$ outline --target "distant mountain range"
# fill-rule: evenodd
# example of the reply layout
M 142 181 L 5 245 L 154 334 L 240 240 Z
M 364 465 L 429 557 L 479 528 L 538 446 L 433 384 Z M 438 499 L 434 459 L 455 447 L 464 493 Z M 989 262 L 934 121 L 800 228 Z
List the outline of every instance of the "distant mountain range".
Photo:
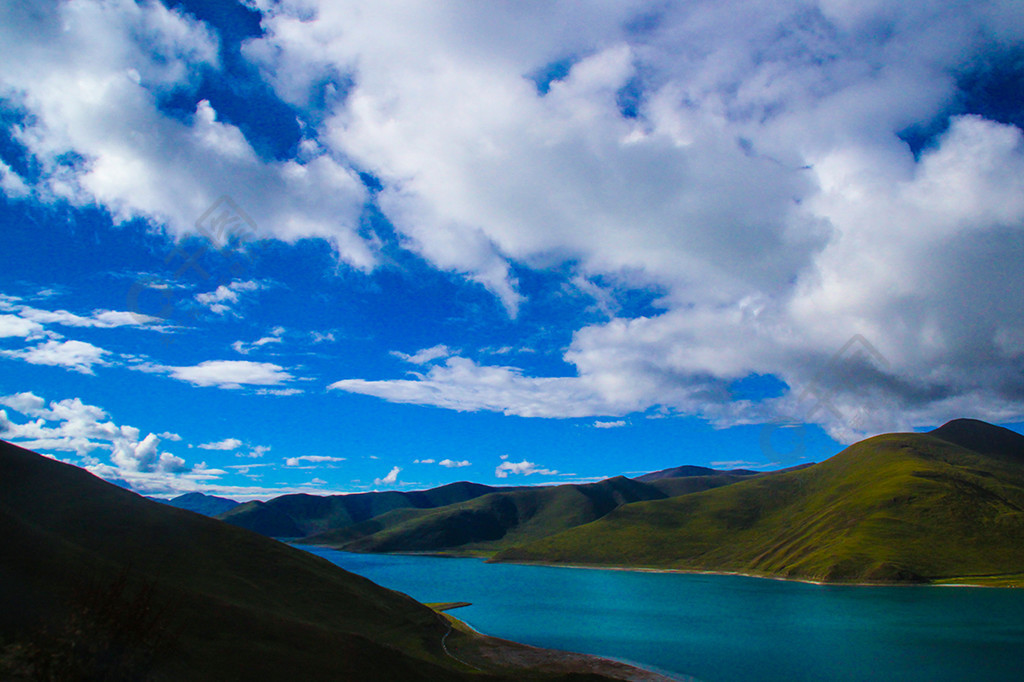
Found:
M 235 508 L 221 518 L 266 533 L 357 552 L 412 552 L 484 556 L 493 561 L 550 563 L 732 572 L 829 582 L 968 582 L 974 584 L 1024 584 L 1024 436 L 984 422 L 960 418 L 928 433 L 887 434 L 859 442 L 824 462 L 764 473 L 747 470 L 722 471 L 687 465 L 630 478 L 618 477 L 596 483 L 524 488 L 494 488 L 465 483 L 414 493 L 394 492 L 332 497 L 288 496 Z
M 465 554 L 489 554 L 521 542 L 537 539 L 595 520 L 626 503 L 654 500 L 726 485 L 760 474 L 753 472 L 725 472 L 699 467 L 687 467 L 684 476 L 661 476 L 664 472 L 654 472 L 650 482 L 618 477 L 595 483 L 532 487 L 492 487 L 463 481 L 424 491 L 367 493 L 335 496 L 286 495 L 264 502 L 245 503 L 219 516 L 223 520 L 270 536 L 361 552 L 443 552 Z
M 240 504 L 239 502 L 229 499 L 196 492 L 190 492 L 168 500 L 155 500 L 179 508 L 184 509 L 208 516 L 214 517 L 227 512 Z
M 230 524 L 149 500 L 103 481 L 82 470 L 0 441 L 0 679 L 135 680 L 516 680 L 639 679 L 647 673 L 619 663 L 527 647 L 473 633 L 404 595 L 381 587 L 313 555 Z

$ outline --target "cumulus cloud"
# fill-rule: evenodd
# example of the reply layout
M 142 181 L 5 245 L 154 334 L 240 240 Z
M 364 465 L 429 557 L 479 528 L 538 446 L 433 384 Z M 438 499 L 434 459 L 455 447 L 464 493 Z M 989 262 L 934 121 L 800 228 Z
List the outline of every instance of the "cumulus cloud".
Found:
M 956 75 L 1020 45 L 1024 29 L 1009 3 L 866 5 L 785 2 L 762 6 L 731 2 L 575 7 L 554 3 L 543 12 L 508 6 L 484 16 L 443 6 L 400 13 L 313 2 L 314 15 L 279 11 L 265 21 L 267 33 L 250 47 L 284 95 L 296 102 L 330 69 L 352 75 L 353 87 L 324 125 L 326 140 L 383 181 L 378 204 L 412 248 L 439 268 L 461 272 L 490 289 L 514 315 L 523 301 L 509 262 L 542 266 L 556 260 L 576 262 L 579 276 L 630 274 L 634 282 L 666 291 L 663 315 L 610 321 L 578 330 L 566 359 L 577 366 L 577 376 L 543 383 L 511 368 L 465 368 L 457 383 L 449 366 L 413 381 L 340 382 L 334 386 L 398 401 L 546 416 L 618 414 L 660 406 L 725 422 L 764 417 L 770 406 L 730 405 L 729 383 L 750 373 L 773 374 L 798 393 L 846 340 L 860 333 L 891 359 L 889 369 L 830 380 L 839 398 L 852 404 L 872 396 L 887 403 L 863 428 L 887 428 L 892 405 L 906 423 L 930 423 L 951 416 L 954 395 L 990 418 L 1020 415 L 1020 357 L 1020 297 L 1014 295 L 1024 253 L 1020 239 L 1022 183 L 1020 130 L 970 116 L 951 119 L 948 132 L 918 157 L 901 136 L 909 127 L 929 125 L 954 110 L 959 96 Z M 585 395 L 578 409 L 546 404 L 576 390 Z M 558 61 L 568 66 L 553 80 L 543 75 Z M 477 380 L 487 372 L 499 386 L 487 391 Z
M 90 316 L 83 316 L 64 310 L 49 311 L 22 305 L 17 307 L 22 318 L 41 324 L 57 324 L 74 327 L 113 328 L 128 326 L 143 327 L 163 321 L 159 318 L 134 312 L 100 309 L 94 310 Z
M 374 479 L 374 484 L 378 486 L 385 485 L 394 485 L 398 483 L 398 476 L 402 469 L 395 465 L 389 472 L 388 474 L 381 478 Z
M 286 459 L 286 465 L 290 467 L 296 467 L 303 466 L 303 463 L 307 462 L 314 465 L 325 463 L 333 463 L 345 461 L 344 457 L 312 455 L 305 455 Z
M 452 356 L 444 364 L 432 366 L 426 374 L 420 374 L 414 379 L 372 381 L 357 379 L 340 380 L 329 385 L 328 389 L 375 396 L 394 402 L 432 405 L 460 411 L 492 410 L 512 415 L 540 417 L 578 417 L 599 414 L 616 414 L 627 408 L 611 405 L 591 387 L 577 378 L 536 378 L 524 376 L 517 368 L 498 366 L 482 366 L 466 358 Z
M 391 354 L 409 363 L 419 365 L 426 364 L 434 360 L 450 356 L 452 352 L 446 345 L 437 345 L 429 348 L 422 349 L 413 354 L 408 354 L 397 351 L 392 351 Z
M 593 423 L 594 428 L 602 429 L 606 429 L 617 428 L 625 426 L 626 422 L 623 420 L 617 420 L 613 421 L 597 421 Z
M 507 478 L 509 474 L 518 475 L 531 475 L 535 474 L 546 475 L 554 475 L 558 474 L 558 470 L 551 470 L 542 468 L 538 468 L 536 464 L 525 460 L 518 462 L 512 462 L 505 459 L 496 468 L 494 474 L 497 478 Z
M 247 281 L 235 280 L 226 285 L 219 285 L 214 291 L 196 294 L 194 298 L 197 302 L 216 314 L 221 315 L 231 311 L 231 304 L 238 304 L 240 292 L 247 292 L 256 291 L 265 287 L 262 283 L 251 280 Z M 258 343 L 254 345 L 263 345 Z
M 438 462 L 439 466 L 450 468 L 460 468 L 464 467 L 471 466 L 471 462 L 467 460 L 456 461 L 446 458 Z
M 262 337 L 253 342 L 247 343 L 239 340 L 232 343 L 232 348 L 237 352 L 244 355 L 249 353 L 254 350 L 266 345 L 283 343 L 282 336 L 286 330 L 282 327 L 276 327 L 272 330 L 271 335 Z
M 108 467 L 103 470 L 106 477 L 129 477 L 146 474 L 181 474 L 192 470 L 183 459 L 160 449 L 161 437 L 151 432 L 143 437 L 138 428 L 115 424 L 102 408 L 84 403 L 78 398 L 47 402 L 35 394 L 28 392 L 0 397 L 1 404 L 33 420 L 22 423 L 14 423 L 4 411 L 0 411 L 4 439 L 15 442 L 27 448 L 45 451 L 71 452 L 85 459 L 86 468 Z M 109 450 L 110 464 L 104 464 L 90 454 L 97 450 Z
M 449 2 L 375 5 L 337 0 L 282 3 L 260 2 L 263 32 L 243 52 L 304 119 L 306 136 L 294 160 L 263 160 L 208 101 L 176 118 L 159 111 L 157 95 L 194 85 L 203 69 L 218 67 L 218 39 L 205 25 L 159 3 L 63 2 L 38 11 L 5 6 L 0 32 L 4 95 L 32 115 L 15 136 L 40 163 L 42 177 L 33 196 L 107 207 L 117 221 L 146 216 L 176 237 L 195 230 L 195 218 L 227 193 L 256 220 L 257 237 L 326 239 L 351 266 L 368 271 L 378 262 L 379 239 L 359 229 L 364 202 L 371 200 L 395 228 L 399 246 L 490 290 L 514 318 L 525 303 L 516 269 L 565 266 L 579 289 L 593 294 L 606 321 L 577 329 L 564 359 L 576 369 L 566 377 L 533 377 L 517 367 L 488 367 L 434 348 L 403 357 L 432 364 L 424 374 L 401 380 L 343 379 L 331 387 L 402 402 L 550 417 L 619 416 L 652 408 L 704 416 L 720 425 L 786 417 L 823 422 L 834 436 L 931 423 L 966 413 L 996 421 L 1024 419 L 1024 300 L 1018 295 L 1024 270 L 1024 146 L 1017 126 L 962 113 L 966 77 L 1020 54 L 1024 27 L 1015 0 L 981 0 L 969 3 L 711 2 L 548 3 L 542 11 L 523 3 L 473 8 Z M 586 287 L 596 277 L 626 280 L 630 287 L 661 293 L 659 312 L 631 316 Z M 754 404 L 733 399 L 730 384 L 751 374 L 772 375 L 789 388 L 787 396 Z M 871 342 L 887 364 L 830 359 L 855 334 Z M 837 410 L 810 410 L 797 404 L 808 386 L 826 392 Z M 224 313 L 238 294 L 227 286 L 204 295 Z M 381 185 L 370 196 L 354 168 L 372 174 Z M 914 134 L 940 130 L 922 149 L 907 143 Z M 1 168 L 0 186 L 27 192 Z M 347 83 L 343 97 L 326 92 L 340 79 Z
M 277 364 L 246 361 L 210 361 L 202 362 L 193 366 L 166 366 L 149 363 L 142 363 L 131 366 L 140 371 L 167 374 L 175 379 L 203 387 L 214 387 L 226 389 L 238 389 L 244 386 L 273 386 L 286 383 L 294 377 Z
M 57 366 L 63 367 L 84 374 L 94 374 L 93 366 L 104 366 L 110 364 L 103 358 L 111 352 L 86 342 L 71 340 L 64 341 L 50 340 L 30 348 L 18 350 L 0 350 L 0 354 L 25 361 L 31 364 Z
M 234 438 L 229 438 L 215 442 L 211 442 L 198 445 L 199 448 L 209 450 L 219 450 L 228 451 L 237 449 L 243 445 L 243 442 Z
M 17 137 L 42 165 L 38 193 L 84 205 L 95 202 L 107 207 L 119 222 L 142 216 L 160 222 L 174 236 L 196 231 L 195 221 L 222 196 L 230 195 L 248 214 L 259 217 L 258 236 L 292 240 L 313 236 L 331 241 L 340 257 L 360 269 L 374 266 L 375 245 L 358 234 L 358 220 L 367 193 L 356 173 L 324 151 L 307 146 L 304 158 L 264 162 L 252 148 L 238 127 L 222 120 L 209 101 L 201 101 L 190 116 L 168 116 L 157 106 L 161 96 L 179 89 L 189 92 L 198 84 L 203 69 L 219 67 L 217 37 L 205 24 L 161 3 L 109 2 L 53 3 L 36 10 L 22 5 L 6 6 L 0 26 L 0 58 L 4 64 L 4 92 L 32 116 Z M 67 158 L 79 158 L 85 162 L 69 167 Z M 127 131 L 146 131 L 133 136 Z
M 6 314 L 0 314 L 0 337 L 20 337 L 28 339 L 35 339 L 41 337 L 44 328 L 38 323 L 19 316 Z

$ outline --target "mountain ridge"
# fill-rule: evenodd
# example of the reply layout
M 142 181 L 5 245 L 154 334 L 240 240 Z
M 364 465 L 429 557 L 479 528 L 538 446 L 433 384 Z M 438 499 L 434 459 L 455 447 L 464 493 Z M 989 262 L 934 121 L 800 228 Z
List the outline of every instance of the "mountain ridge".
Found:
M 0 678 L 16 680 L 56 675 L 59 679 L 235 680 L 248 679 L 488 680 L 653 679 L 656 675 L 601 659 L 541 650 L 454 629 L 443 616 L 405 595 L 386 589 L 309 553 L 221 521 L 153 501 L 103 481 L 84 470 L 0 441 L 0 656 Z
M 815 465 L 689 495 L 622 506 L 598 521 L 500 552 L 492 560 L 733 572 L 829 582 L 950 582 L 1023 584 L 1024 568 L 1024 436 L 983 422 L 954 420 L 927 434 L 884 434 L 856 443 L 829 459 Z

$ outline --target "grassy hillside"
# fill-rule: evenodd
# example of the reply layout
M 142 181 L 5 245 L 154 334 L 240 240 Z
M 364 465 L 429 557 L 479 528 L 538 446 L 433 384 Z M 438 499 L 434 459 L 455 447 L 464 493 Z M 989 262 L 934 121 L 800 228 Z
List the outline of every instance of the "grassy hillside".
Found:
M 928 434 L 892 434 L 875 437 L 853 445 L 831 459 L 807 468 L 743 481 L 729 486 L 669 499 L 627 505 L 590 524 L 506 550 L 494 558 L 500 561 L 528 561 L 742 572 L 829 581 L 951 581 L 1021 583 L 1024 579 L 1024 436 L 981 422 L 958 420 Z
M 570 670 L 563 667 L 526 668 L 513 660 L 515 645 L 452 630 L 448 620 L 418 602 L 347 572 L 322 559 L 238 527 L 152 501 L 102 481 L 81 470 L 0 441 L 0 679 L 309 680 L 432 680 L 565 679 Z M 572 670 L 596 672 L 605 665 L 588 660 Z M 443 641 L 466 654 L 457 660 L 444 649 Z
M 347 527 L 397 509 L 429 509 L 469 500 L 501 489 L 468 482 L 459 482 L 424 491 L 404 492 L 391 491 L 345 495 L 323 496 L 303 494 L 284 495 L 266 502 L 254 501 L 240 505 L 219 516 L 224 521 L 268 536 L 294 538 Z
M 590 484 L 527 488 L 494 492 L 469 501 L 428 510 L 401 509 L 384 514 L 359 524 L 305 538 L 303 542 L 328 545 L 349 551 L 368 552 L 452 552 L 488 554 L 507 547 L 544 537 L 597 520 L 622 505 L 637 501 L 658 499 L 735 482 L 741 477 L 716 475 L 660 480 L 647 484 L 621 476 Z

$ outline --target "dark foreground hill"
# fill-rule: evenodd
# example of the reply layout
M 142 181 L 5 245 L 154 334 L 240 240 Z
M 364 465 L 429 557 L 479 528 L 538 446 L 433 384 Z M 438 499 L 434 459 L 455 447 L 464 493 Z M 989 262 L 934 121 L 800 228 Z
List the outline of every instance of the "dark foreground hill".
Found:
M 628 666 L 526 647 L 453 629 L 445 617 L 406 596 L 381 587 L 317 557 L 243 529 L 149 500 L 98 479 L 84 471 L 0 441 L 0 679 L 307 680 L 417 680 L 656 679 Z
M 645 500 L 655 500 L 731 484 L 745 477 L 698 467 L 686 477 L 659 479 L 646 483 L 620 476 L 593 483 L 497 490 L 470 500 L 431 509 L 398 509 L 372 518 L 361 523 L 319 533 L 303 539 L 303 543 L 320 544 L 355 552 L 422 552 L 488 555 L 502 549 L 548 536 L 597 520 L 622 505 Z
M 827 461 L 799 470 L 747 480 L 728 486 L 676 498 L 625 505 L 592 523 L 504 551 L 494 558 L 500 561 L 587 564 L 737 572 L 825 581 L 956 581 L 991 584 L 1024 584 L 1024 437 L 1009 430 L 973 420 L 957 420 L 929 433 L 884 434 L 855 444 Z

